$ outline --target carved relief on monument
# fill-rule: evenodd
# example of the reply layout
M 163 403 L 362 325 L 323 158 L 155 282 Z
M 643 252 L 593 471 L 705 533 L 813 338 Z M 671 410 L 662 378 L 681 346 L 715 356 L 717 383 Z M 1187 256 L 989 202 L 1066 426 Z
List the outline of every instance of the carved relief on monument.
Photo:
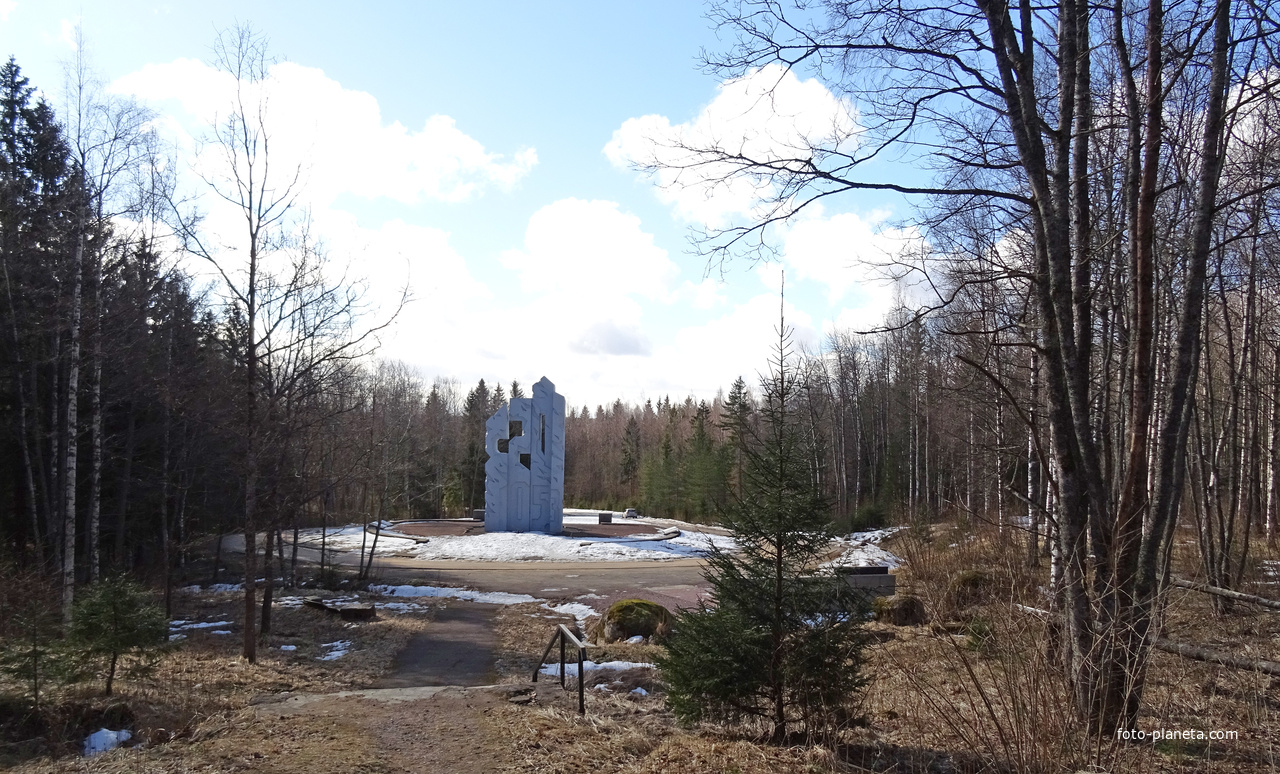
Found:
M 503 531 L 560 533 L 563 523 L 564 450 L 565 400 L 544 377 L 532 387 L 532 398 L 512 398 L 507 405 L 500 407 L 486 423 L 486 449 L 489 455 L 485 468 L 485 528 L 487 532 Z

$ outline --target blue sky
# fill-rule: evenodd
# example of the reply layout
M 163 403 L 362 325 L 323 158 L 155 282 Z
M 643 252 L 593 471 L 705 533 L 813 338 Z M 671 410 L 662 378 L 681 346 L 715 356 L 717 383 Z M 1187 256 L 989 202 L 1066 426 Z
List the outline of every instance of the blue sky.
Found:
M 750 381 L 764 366 L 778 315 L 778 272 L 786 269 L 788 318 L 802 344 L 813 347 L 833 328 L 872 326 L 892 303 L 896 292 L 871 267 L 911 243 L 915 233 L 890 227 L 905 205 L 874 194 L 828 204 L 776 234 L 781 260 L 765 267 L 738 263 L 707 277 L 705 259 L 690 254 L 689 227 L 723 225 L 749 218 L 759 193 L 748 186 L 715 187 L 700 179 L 649 179 L 633 171 L 632 161 L 667 154 L 673 140 L 733 137 L 768 146 L 834 130 L 856 144 L 858 108 L 803 77 L 780 81 L 777 101 L 765 107 L 755 97 L 775 73 L 761 72 L 728 83 L 698 68 L 698 51 L 722 47 L 698 3 L 268 3 L 79 2 L 0 0 L 0 47 L 56 105 L 61 100 L 64 65 L 73 54 L 71 31 L 79 23 L 90 62 L 113 92 L 146 101 L 190 168 L 209 117 L 225 104 L 225 85 L 208 66 L 216 30 L 247 21 L 268 37 L 279 64 L 271 78 L 272 133 L 279 158 L 306 168 L 305 202 L 334 259 L 368 280 L 370 304 L 388 303 L 407 280 L 413 299 L 383 336 L 382 354 L 416 366 L 425 377 L 456 377 L 466 389 L 478 379 L 531 383 L 547 375 L 573 405 L 713 395 L 740 374 Z M 211 230 L 230 223 L 205 196 Z M 202 190 L 189 173 L 183 182 L 194 195 Z

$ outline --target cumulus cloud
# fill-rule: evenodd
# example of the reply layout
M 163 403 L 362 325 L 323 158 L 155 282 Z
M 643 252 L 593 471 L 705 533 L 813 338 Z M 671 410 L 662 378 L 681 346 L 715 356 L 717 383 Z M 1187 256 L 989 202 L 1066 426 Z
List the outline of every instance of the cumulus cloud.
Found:
M 714 279 L 710 277 L 706 277 L 697 284 L 686 280 L 676 292 L 674 297 L 677 302 L 691 304 L 695 309 L 708 310 L 725 305 L 728 301 L 725 282 Z
M 271 140 L 272 166 L 278 170 L 305 169 L 307 201 L 323 207 L 344 193 L 372 199 L 384 197 L 407 203 L 429 200 L 457 201 L 467 199 L 490 187 L 510 189 L 538 163 L 535 149 L 520 149 L 509 158 L 486 150 L 482 144 L 459 129 L 452 117 L 433 115 L 416 132 L 397 122 L 384 123 L 377 100 L 368 93 L 346 88 L 319 69 L 285 62 L 271 66 L 268 78 L 245 93 L 248 105 L 266 104 L 266 128 Z M 166 64 L 151 64 L 114 82 L 112 89 L 151 102 L 176 101 L 185 115 L 179 139 L 186 144 L 212 122 L 226 119 L 232 109 L 236 83 L 231 76 L 195 59 L 180 59 Z M 212 165 L 218 162 L 216 148 L 203 149 L 214 157 L 197 163 Z
M 699 325 L 686 327 L 677 333 L 672 344 L 656 349 L 654 356 L 656 373 L 669 374 L 666 378 L 674 395 L 696 394 L 709 395 L 727 386 L 740 375 L 754 385 L 757 373 L 763 373 L 777 344 L 780 308 L 778 295 L 765 293 L 753 297 L 722 315 Z M 798 352 L 801 348 L 816 349 L 820 335 L 810 314 L 788 301 L 785 305 L 786 324 L 791 330 L 793 351 Z
M 569 346 L 572 351 L 580 354 L 601 355 L 650 355 L 652 347 L 648 339 L 637 328 L 629 326 L 625 327 L 612 321 L 602 321 L 593 324 L 575 341 Z
M 824 288 L 828 303 L 838 305 L 837 327 L 867 330 L 883 324 L 885 316 L 900 303 L 928 303 L 936 300 L 917 287 L 921 277 L 913 271 L 925 249 L 924 238 L 917 229 L 891 227 L 887 222 L 887 214 L 880 212 L 868 214 L 842 213 L 826 216 L 819 207 L 780 232 L 782 259 L 789 272 L 789 279 L 814 282 Z
M 0 0 L 0 22 L 7 22 L 11 14 L 17 7 L 18 3 L 14 0 Z
M 679 269 L 668 257 L 666 250 L 656 246 L 652 235 L 644 231 L 637 216 L 622 211 L 616 202 L 570 198 L 557 201 L 538 210 L 531 218 L 526 232 L 523 249 L 507 251 L 501 260 L 505 266 L 519 275 L 522 288 L 528 293 L 551 293 L 572 297 L 598 297 L 603 301 L 621 296 L 637 295 L 653 300 L 666 301 Z
M 410 297 L 390 326 L 378 336 L 386 344 L 380 355 L 420 363 L 428 356 L 448 362 L 450 358 L 467 357 L 475 339 L 471 332 L 478 308 L 491 303 L 494 294 L 473 276 L 462 256 L 453 248 L 445 231 L 393 220 L 376 229 L 360 228 L 350 216 L 335 214 L 328 225 L 329 241 L 335 255 L 361 256 L 348 270 L 349 279 L 362 281 L 368 289 L 366 324 L 382 324 L 401 301 L 401 292 L 407 288 Z
M 675 124 L 667 117 L 653 114 L 626 120 L 603 150 L 614 166 L 652 168 L 659 195 L 682 219 L 720 228 L 735 217 L 755 214 L 761 202 L 779 194 L 771 180 L 733 172 L 739 167 L 723 156 L 739 156 L 765 162 L 785 164 L 787 160 L 805 161 L 821 154 L 820 148 L 848 150 L 855 144 L 860 129 L 853 103 L 835 95 L 816 79 L 804 80 L 776 65 L 769 65 L 720 84 L 716 97 L 691 121 Z
M 79 37 L 80 17 L 72 19 L 64 19 L 60 20 L 60 33 L 59 40 L 73 52 L 79 51 Z M 8 10 L 0 9 L 0 12 L 7 18 L 8 11 L 12 11 L 12 5 Z

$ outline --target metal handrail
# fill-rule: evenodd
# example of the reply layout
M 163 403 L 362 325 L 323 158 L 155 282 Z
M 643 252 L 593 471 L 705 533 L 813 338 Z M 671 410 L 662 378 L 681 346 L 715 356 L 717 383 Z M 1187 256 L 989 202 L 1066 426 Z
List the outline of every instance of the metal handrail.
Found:
M 578 649 L 578 710 L 580 715 L 585 715 L 585 671 L 584 667 L 586 644 L 577 638 L 574 633 L 563 624 L 559 624 L 535 668 L 532 677 L 532 682 L 537 682 L 540 671 L 557 639 L 560 643 L 559 679 L 561 688 L 565 688 L 566 645 L 571 642 Z

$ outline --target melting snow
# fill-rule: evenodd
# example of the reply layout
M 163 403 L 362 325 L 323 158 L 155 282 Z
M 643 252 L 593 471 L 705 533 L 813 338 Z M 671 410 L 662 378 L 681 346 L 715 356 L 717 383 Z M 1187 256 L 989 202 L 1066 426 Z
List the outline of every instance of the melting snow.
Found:
M 369 587 L 368 591 L 389 596 L 412 597 L 450 597 L 479 603 L 504 605 L 544 601 L 529 595 L 500 592 L 481 592 L 467 589 L 427 586 L 401 585 L 375 585 Z
M 837 539 L 836 543 L 845 547 L 842 555 L 821 566 L 828 567 L 857 567 L 886 566 L 890 568 L 897 568 L 904 562 L 901 558 L 879 547 L 878 543 L 902 528 L 891 528 L 853 534 Z
M 332 649 L 327 653 L 318 657 L 318 660 L 327 661 L 335 660 L 346 655 L 351 647 L 352 642 L 343 640 L 329 643 L 323 643 L 320 647 Z
M 585 671 L 612 670 L 617 671 L 642 668 L 653 668 L 654 664 L 639 662 L 613 661 L 598 663 L 586 659 L 583 665 Z M 556 663 L 544 665 L 539 671 L 540 675 L 559 676 L 560 663 Z M 576 677 L 578 666 L 576 662 L 565 664 L 565 676 Z
M 397 614 L 402 614 L 416 612 L 429 609 L 428 606 L 410 602 L 380 602 L 375 605 L 377 610 Z
M 127 730 L 114 731 L 102 728 L 86 737 L 84 744 L 84 756 L 91 756 L 112 750 L 127 742 L 133 735 Z
M 597 611 L 587 605 L 579 603 L 567 603 L 555 605 L 544 603 L 542 607 L 549 610 L 566 615 L 571 615 L 576 618 L 579 626 L 585 630 L 585 623 L 588 618 L 600 615 Z
M 171 621 L 169 629 L 172 631 L 176 631 L 198 629 L 213 629 L 219 627 L 233 626 L 232 622 L 228 621 L 204 622 L 194 622 L 182 620 Z M 212 632 L 216 634 L 220 632 Z
M 521 533 L 489 533 L 461 536 L 437 536 L 424 543 L 383 535 L 379 539 L 378 552 L 427 560 L 514 561 L 666 561 L 705 555 L 713 546 L 731 551 L 737 545 L 732 538 L 691 529 L 671 540 L 654 540 L 655 532 L 618 538 L 594 538 L 568 537 L 535 532 Z M 357 525 L 334 530 L 327 535 L 327 544 L 335 549 L 359 550 L 363 542 L 367 550 L 372 541 L 366 541 L 361 527 Z M 319 538 L 319 530 L 303 531 L 306 544 L 314 546 Z M 595 523 L 595 518 L 567 517 L 565 523 Z

